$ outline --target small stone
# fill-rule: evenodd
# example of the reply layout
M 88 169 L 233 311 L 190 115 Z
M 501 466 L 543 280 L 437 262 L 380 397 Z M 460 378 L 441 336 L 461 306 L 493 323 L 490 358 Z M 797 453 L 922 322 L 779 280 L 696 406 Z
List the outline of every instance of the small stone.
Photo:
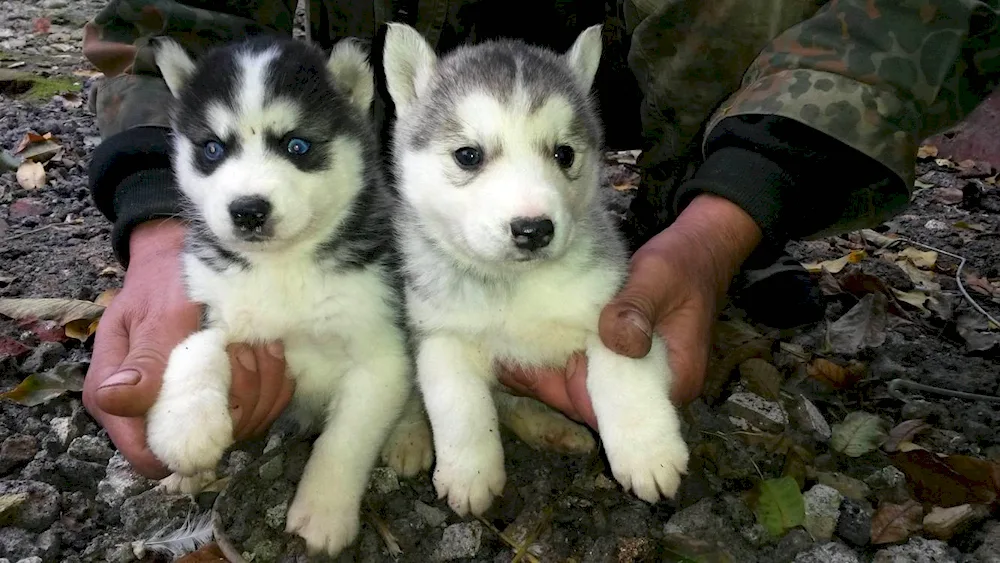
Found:
M 909 494 L 906 488 L 906 477 L 904 473 L 894 466 L 890 465 L 874 472 L 863 481 L 871 488 L 876 499 L 880 502 L 889 502 L 895 504 L 903 504 L 909 498 Z
M 5 526 L 12 525 L 22 505 L 28 500 L 29 496 L 25 491 L 18 493 L 12 493 L 0 494 L 0 526 Z
M 864 482 L 839 472 L 819 472 L 817 475 L 818 482 L 836 489 L 842 493 L 845 497 L 861 501 L 866 500 L 871 494 L 871 489 Z
M 791 530 L 783 536 L 773 551 L 769 560 L 773 563 L 792 563 L 797 555 L 810 548 L 814 542 L 807 531 L 797 528 Z
M 594 480 L 594 488 L 602 490 L 611 490 L 616 489 L 618 485 L 612 480 L 603 473 L 599 473 Z
M 974 553 L 974 557 L 973 561 L 976 563 L 1000 563 L 1000 522 L 994 522 L 988 529 L 984 541 Z
M 99 484 L 104 477 L 107 469 L 103 464 L 84 461 L 78 459 L 67 455 L 61 455 L 55 462 L 56 469 L 68 487 L 74 490 L 94 490 L 95 484 Z
M 417 500 L 414 504 L 414 509 L 429 526 L 436 528 L 444 524 L 448 516 L 446 512 Z
M 34 543 L 34 538 L 32 534 L 18 527 L 9 526 L 7 527 L 0 527 L 0 552 L 10 558 L 18 561 L 24 558 L 31 557 L 37 555 L 38 550 Z
M 19 219 L 38 216 L 46 212 L 47 208 L 42 201 L 34 198 L 20 198 L 9 205 L 8 209 L 9 211 L 8 218 L 13 219 Z
M 156 530 L 167 528 L 175 528 L 181 526 L 198 507 L 191 495 L 183 494 L 171 494 L 160 488 L 154 488 L 127 499 L 121 506 L 121 520 L 127 534 L 134 537 L 141 537 Z
M 274 450 L 278 448 L 282 445 L 282 435 L 279 433 L 274 433 L 269 436 L 266 444 L 263 450 L 262 454 L 267 454 Z
M 938 540 L 929 540 L 914 535 L 906 544 L 891 547 L 877 551 L 871 563 L 956 563 L 955 559 L 949 552 L 947 544 Z
M 827 542 L 832 538 L 837 526 L 841 503 L 844 498 L 842 494 L 834 488 L 821 484 L 816 484 L 804 494 L 805 514 L 804 528 L 817 540 Z
M 13 525 L 27 530 L 36 532 L 45 530 L 54 522 L 59 515 L 61 504 L 59 492 L 55 487 L 46 483 L 20 480 L 0 481 L 0 496 L 7 495 L 26 495 L 26 499 L 20 504 L 16 514 L 13 518 Z
M 923 527 L 926 534 L 944 541 L 948 540 L 989 516 L 990 511 L 986 506 L 967 504 L 948 508 L 933 507 L 930 513 L 925 516 L 923 522 Z
M 18 563 L 43 563 L 43 559 L 41 557 L 35 556 L 31 556 L 33 557 L 24 558 L 19 560 Z
M 744 392 L 738 392 L 729 396 L 724 407 L 731 416 L 745 420 L 755 427 L 765 431 L 779 432 L 787 426 L 788 420 L 787 415 L 779 403 L 771 401 L 752 393 Z
M 41 558 L 46 561 L 55 561 L 59 559 L 59 554 L 61 550 L 61 542 L 59 534 L 53 529 L 40 533 L 36 541 L 36 545 L 39 549 Z
M 6 474 L 15 468 L 33 459 L 39 450 L 38 440 L 33 436 L 22 434 L 16 434 L 7 438 L 0 447 L 0 474 Z
M 227 465 L 226 475 L 233 476 L 247 468 L 253 462 L 253 456 L 248 452 L 241 450 L 235 450 L 230 453 Z
M 66 353 L 65 347 L 62 343 L 56 342 L 41 342 L 31 352 L 21 365 L 20 370 L 22 373 L 31 374 L 43 372 L 56 366 L 61 359 L 65 357 Z
M 377 494 L 387 494 L 399 490 L 400 486 L 397 474 L 392 468 L 386 467 L 377 467 L 372 472 L 369 485 L 369 489 Z
M 848 498 L 841 504 L 839 519 L 837 525 L 837 535 L 850 544 L 859 547 L 864 547 L 870 542 L 873 510 L 861 502 Z
M 112 507 L 118 507 L 128 498 L 138 494 L 155 486 L 154 482 L 137 474 L 120 452 L 116 452 L 108 461 L 105 476 L 98 484 L 97 500 L 103 502 Z
M 804 431 L 812 434 L 820 441 L 824 442 L 829 441 L 832 435 L 832 431 L 830 426 L 816 406 L 804 396 L 800 395 L 791 414 L 794 419 L 796 424 Z
M 278 454 L 266 462 L 259 466 L 258 471 L 261 480 L 265 482 L 273 482 L 280 478 L 283 474 L 284 455 Z
M 444 529 L 442 538 L 434 554 L 434 559 L 438 561 L 448 561 L 458 559 L 474 557 L 481 547 L 482 537 L 484 530 L 482 524 L 476 521 L 453 524 Z
M 97 436 L 88 436 L 79 436 L 71 442 L 67 450 L 69 455 L 81 460 L 90 462 L 99 463 L 106 465 L 110 459 L 114 454 L 114 450 L 108 446 L 106 442 Z
M 265 515 L 265 523 L 271 528 L 277 530 L 285 530 L 286 519 L 288 508 L 288 502 L 287 500 L 266 510 Z
M 812 548 L 797 555 L 793 561 L 795 563 L 861 563 L 857 554 L 847 546 L 838 542 L 829 542 L 823 544 L 817 545 Z
M 931 219 L 925 223 L 924 227 L 929 230 L 944 230 L 948 228 L 948 225 L 941 221 L 936 219 Z
M 72 417 L 55 417 L 50 420 L 50 425 L 63 449 L 67 448 L 72 441 L 80 435 L 80 429 L 75 427 L 72 423 Z

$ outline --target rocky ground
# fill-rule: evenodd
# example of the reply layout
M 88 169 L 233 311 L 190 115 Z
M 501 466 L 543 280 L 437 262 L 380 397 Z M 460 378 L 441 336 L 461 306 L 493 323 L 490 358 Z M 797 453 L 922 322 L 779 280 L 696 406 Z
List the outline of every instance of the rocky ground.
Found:
M 685 433 L 693 452 L 690 471 L 676 500 L 651 507 L 620 492 L 600 456 L 574 457 L 536 451 L 506 435 L 509 482 L 503 496 L 483 519 L 460 519 L 435 497 L 428 475 L 402 480 L 383 467 L 374 475 L 361 535 L 341 561 L 570 561 L 591 563 L 652 561 L 815 562 L 1000 562 L 1000 373 L 997 368 L 1000 328 L 987 320 L 1000 318 L 1000 190 L 989 165 L 937 158 L 932 147 L 923 148 L 913 207 L 876 230 L 789 245 L 790 252 L 810 268 L 825 297 L 826 319 L 788 331 L 771 331 L 730 308 L 719 325 L 707 394 L 684 410 Z M 235 449 L 222 463 L 227 480 L 199 496 L 168 495 L 134 473 L 81 405 L 79 389 L 92 346 L 93 322 L 123 276 L 109 249 L 107 223 L 92 206 L 86 184 L 86 165 L 99 135 L 86 105 L 86 87 L 94 72 L 80 59 L 78 24 L 101 3 L 47 1 L 35 5 L 0 1 L 0 68 L 56 78 L 58 91 L 34 99 L 19 86 L 0 92 L 0 148 L 15 153 L 28 133 L 35 133 L 21 153 L 39 161 L 46 176 L 41 184 L 35 166 L 0 176 L 0 299 L 53 298 L 73 301 L 46 312 L 36 303 L 3 301 L 0 332 L 0 412 L 0 561 L 164 561 L 181 557 L 157 553 L 164 535 L 215 511 L 219 541 L 249 561 L 304 561 L 301 543 L 282 534 L 284 512 L 308 451 L 308 442 L 275 428 L 271 436 Z M 609 182 L 627 189 L 630 177 L 616 164 Z M 211 551 L 187 560 L 212 560 Z

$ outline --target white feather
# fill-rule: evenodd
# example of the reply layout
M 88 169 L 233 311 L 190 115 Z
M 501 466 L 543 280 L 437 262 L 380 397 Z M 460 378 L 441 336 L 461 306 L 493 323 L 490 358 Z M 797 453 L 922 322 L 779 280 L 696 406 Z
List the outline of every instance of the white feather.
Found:
M 191 514 L 179 528 L 172 530 L 167 526 L 161 528 L 152 534 L 149 538 L 132 542 L 133 554 L 141 560 L 147 552 L 161 553 L 177 559 L 197 550 L 213 540 L 212 511 L 199 514 Z

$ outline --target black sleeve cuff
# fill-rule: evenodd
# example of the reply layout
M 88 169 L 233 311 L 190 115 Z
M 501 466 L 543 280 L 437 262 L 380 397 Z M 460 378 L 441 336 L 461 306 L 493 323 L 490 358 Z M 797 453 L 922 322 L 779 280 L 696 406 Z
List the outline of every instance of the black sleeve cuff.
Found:
M 129 236 L 133 228 L 145 221 L 156 218 L 175 216 L 180 212 L 181 195 L 176 188 L 169 158 L 170 153 L 169 130 L 161 127 L 138 127 L 124 131 L 105 140 L 95 150 L 89 168 L 89 180 L 91 192 L 97 207 L 114 225 L 112 232 L 112 246 L 118 260 L 127 268 L 129 259 Z

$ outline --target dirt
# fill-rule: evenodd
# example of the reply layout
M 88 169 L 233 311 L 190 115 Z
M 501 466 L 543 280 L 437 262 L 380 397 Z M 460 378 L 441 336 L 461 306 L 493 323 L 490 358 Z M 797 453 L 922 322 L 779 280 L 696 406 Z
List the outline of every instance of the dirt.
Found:
M 428 474 L 403 480 L 380 467 L 366 501 L 361 534 L 340 561 L 571 561 L 592 563 L 618 561 L 931 561 L 982 562 L 1000 560 L 1000 523 L 995 504 L 977 497 L 976 517 L 942 541 L 925 529 L 880 546 L 871 544 L 872 517 L 887 505 L 918 499 L 923 518 L 938 504 L 916 485 L 917 473 L 899 473 L 906 455 L 881 444 L 855 457 L 837 451 L 828 433 L 855 411 L 875 414 L 886 431 L 907 420 L 924 420 L 930 427 L 909 439 L 920 448 L 1000 465 L 999 330 L 962 295 L 956 282 L 957 255 L 966 261 L 959 277 L 973 300 L 995 319 L 1000 317 L 1000 191 L 988 164 L 956 163 L 927 156 L 918 163 L 920 183 L 910 208 L 875 231 L 899 239 L 894 244 L 860 233 L 788 244 L 789 251 L 804 264 L 834 260 L 863 249 L 865 258 L 834 273 L 815 273 L 812 278 L 824 291 L 826 318 L 816 324 L 783 331 L 741 322 L 741 311 L 728 309 L 720 326 L 708 394 L 683 410 L 685 435 L 692 449 L 691 469 L 676 499 L 650 506 L 620 491 L 601 456 L 582 458 L 535 451 L 505 434 L 509 483 L 484 520 L 458 518 L 435 496 Z M 31 492 L 20 512 L 0 511 L 0 557 L 15 561 L 35 556 L 44 561 L 102 561 L 169 560 L 136 550 L 134 544 L 214 507 L 222 525 L 219 536 L 254 561 L 304 561 L 302 541 L 282 534 L 282 508 L 290 499 L 308 452 L 308 441 L 276 427 L 269 437 L 235 448 L 220 466 L 231 479 L 222 494 L 166 495 L 130 471 L 100 428 L 82 408 L 78 391 L 70 391 L 33 408 L 0 400 L 0 500 Z M 51 133 L 63 151 L 45 164 L 47 183 L 34 191 L 19 186 L 12 171 L 0 174 L 0 298 L 51 297 L 91 300 L 122 283 L 124 274 L 110 251 L 108 222 L 94 209 L 87 187 L 86 164 L 100 137 L 86 103 L 92 72 L 79 54 L 80 18 L 97 11 L 101 2 L 0 2 L 0 67 L 79 82 L 81 94 L 31 102 L 0 94 L 0 148 L 13 152 L 27 132 Z M 33 373 L 84 373 L 93 343 L 67 338 L 59 325 L 0 317 L 0 390 L 9 390 Z M 757 517 L 761 482 L 787 475 L 809 496 L 827 484 L 844 496 L 828 515 L 836 526 L 830 537 L 817 537 L 815 525 L 795 525 L 772 536 Z M 928 250 L 913 241 L 941 250 L 929 269 L 896 264 L 903 249 Z M 636 177 L 617 164 L 606 177 L 622 206 Z M 828 359 L 851 374 L 834 387 L 815 374 L 816 358 Z M 957 483 L 950 492 L 960 496 L 979 485 L 966 476 L 931 472 L 933 484 Z M 844 315 L 854 315 L 881 290 L 888 308 L 852 325 Z M 886 287 L 934 296 L 923 312 Z M 847 352 L 836 350 L 863 331 L 869 346 Z M 749 358 L 777 368 L 766 376 L 750 370 Z M 828 427 L 800 414 L 806 399 Z M 49 33 L 33 32 L 40 17 L 49 18 Z M 738 399 L 749 399 L 765 408 L 748 410 Z M 933 386 L 936 390 L 908 388 L 904 382 Z M 773 405 L 785 418 L 768 419 Z M 957 399 L 948 392 L 974 394 Z

